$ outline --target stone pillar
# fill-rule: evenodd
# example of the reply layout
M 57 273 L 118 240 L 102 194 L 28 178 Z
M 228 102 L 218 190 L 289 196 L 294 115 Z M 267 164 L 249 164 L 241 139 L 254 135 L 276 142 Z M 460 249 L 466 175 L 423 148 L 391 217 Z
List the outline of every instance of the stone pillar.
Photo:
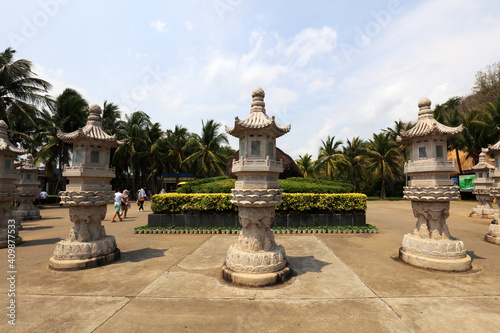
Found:
M 100 117 L 101 111 L 99 105 L 91 105 L 89 112 L 88 122 L 86 126 L 71 133 L 58 133 L 58 137 L 65 142 L 73 143 L 74 158 L 72 166 L 65 165 L 63 175 L 68 178 L 69 183 L 66 187 L 66 191 L 61 193 L 61 202 L 69 207 L 70 219 L 74 224 L 67 239 L 57 243 L 53 256 L 49 262 L 49 267 L 56 270 L 76 270 L 100 266 L 118 260 L 120 255 L 114 236 L 107 235 L 100 222 L 105 218 L 108 204 L 113 202 L 114 193 L 111 189 L 110 181 L 115 175 L 115 170 L 109 167 L 110 148 L 116 147 L 120 145 L 115 136 L 110 136 L 103 130 Z
M 450 176 L 456 169 L 454 161 L 447 161 L 447 139 L 456 135 L 462 131 L 462 126 L 456 127 L 448 127 L 436 121 L 430 108 L 431 103 L 428 98 L 422 98 L 418 104 L 419 108 L 418 121 L 414 127 L 407 131 L 401 131 L 398 140 L 407 145 L 410 151 L 410 160 L 405 163 L 405 172 L 410 178 L 408 186 L 404 188 L 404 198 L 411 200 L 414 215 L 417 220 L 416 225 L 412 233 L 404 235 L 399 254 L 400 259 L 409 264 L 420 267 L 444 271 L 465 271 L 471 269 L 471 258 L 467 255 L 463 241 L 451 236 L 446 221 L 449 216 L 450 202 L 459 198 L 459 190 L 457 186 L 453 186 Z
M 13 216 L 21 221 L 26 220 L 40 219 L 41 217 L 39 208 L 34 206 L 33 203 L 35 197 L 39 192 L 38 168 L 33 164 L 34 160 L 32 155 L 28 154 L 25 162 L 19 164 L 18 171 L 19 169 L 19 178 L 16 184 L 16 193 L 18 197 L 19 207 L 11 212 L 12 216 Z
M 500 217 L 500 213 L 496 212 L 492 221 L 490 225 L 487 233 L 485 236 L 485 240 L 488 242 L 495 244 L 500 244 L 500 223 L 499 225 Z M 494 187 L 490 189 L 490 194 L 492 198 L 496 198 L 497 202 L 500 200 L 500 187 Z
M 282 202 L 282 191 L 277 180 L 279 175 L 283 170 L 282 161 L 276 161 L 276 138 L 285 134 L 290 130 L 290 126 L 282 126 L 275 123 L 275 119 L 267 116 L 264 101 L 264 91 L 259 87 L 252 92 L 253 100 L 251 106 L 250 115 L 244 120 L 235 119 L 235 126 L 231 128 L 226 127 L 226 132 L 239 138 L 240 153 L 239 160 L 234 160 L 232 171 L 239 177 L 232 192 L 231 202 L 238 207 L 239 221 L 242 227 L 238 242 L 229 248 L 225 262 L 222 268 L 223 279 L 236 284 L 253 287 L 259 287 L 284 282 L 291 272 L 287 262 L 284 248 L 276 243 L 270 228 L 273 223 L 275 215 L 275 206 Z

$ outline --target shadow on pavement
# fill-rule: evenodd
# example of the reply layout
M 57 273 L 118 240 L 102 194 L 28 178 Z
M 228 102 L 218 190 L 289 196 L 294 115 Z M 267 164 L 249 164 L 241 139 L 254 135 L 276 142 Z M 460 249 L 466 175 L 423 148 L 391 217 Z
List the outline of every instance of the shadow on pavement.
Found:
M 157 249 L 145 248 L 143 249 L 135 250 L 133 251 L 121 252 L 121 261 L 134 262 L 140 262 L 146 260 L 165 256 L 165 252 L 169 250 L 167 249 Z
M 304 274 L 308 272 L 321 272 L 323 267 L 332 264 L 330 263 L 315 259 L 313 256 L 295 257 L 291 256 L 287 256 L 287 259 L 291 267 L 297 276 Z
M 23 241 L 22 245 L 23 247 L 30 246 L 34 246 L 51 244 L 55 244 L 63 239 L 59 238 L 50 238 L 48 239 L 33 240 L 27 241 Z

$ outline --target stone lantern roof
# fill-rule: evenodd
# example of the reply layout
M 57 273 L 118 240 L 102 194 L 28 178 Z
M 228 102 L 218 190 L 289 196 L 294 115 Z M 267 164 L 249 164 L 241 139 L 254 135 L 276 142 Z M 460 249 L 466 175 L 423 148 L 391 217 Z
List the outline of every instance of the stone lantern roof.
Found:
M 38 167 L 34 164 L 34 159 L 32 154 L 28 154 L 25 162 L 20 164 L 18 168 L 19 170 L 23 170 L 34 171 L 34 170 L 38 171 Z
M 116 135 L 109 136 L 102 127 L 101 116 L 102 110 L 96 103 L 89 107 L 89 114 L 87 124 L 83 127 L 71 133 L 63 133 L 58 130 L 57 137 L 67 143 L 78 143 L 84 141 L 89 141 L 95 144 L 111 147 L 117 147 L 124 143 L 117 140 Z
M 500 153 L 500 141 L 499 141 L 493 145 L 488 145 L 488 152 L 493 154 L 497 154 Z
M 492 165 L 486 162 L 486 155 L 484 149 L 483 149 L 479 156 L 479 163 L 474 166 L 470 167 L 471 170 L 479 171 L 483 170 L 486 171 L 495 169 L 496 168 Z
M 24 154 L 28 151 L 24 149 L 22 149 L 17 147 L 9 141 L 8 135 L 7 131 L 8 127 L 4 120 L 0 120 L 0 151 L 9 151 L 15 154 L 20 155 Z
M 231 135 L 237 137 L 241 137 L 252 130 L 257 129 L 263 132 L 269 132 L 276 138 L 281 136 L 289 132 L 291 128 L 291 125 L 286 126 L 280 125 L 275 122 L 275 117 L 269 117 L 266 113 L 264 100 L 265 94 L 261 87 L 258 87 L 253 90 L 252 95 L 253 100 L 251 106 L 250 114 L 246 119 L 242 120 L 235 116 L 235 127 L 225 127 L 226 132 Z
M 407 131 L 401 131 L 401 132 L 397 139 L 402 143 L 406 143 L 415 138 L 431 136 L 435 135 L 442 136 L 452 137 L 458 134 L 463 130 L 463 126 L 461 125 L 457 127 L 449 127 L 442 124 L 435 120 L 433 116 L 433 112 L 430 108 L 431 102 L 427 97 L 423 97 L 418 103 L 419 110 L 417 123 L 414 127 Z

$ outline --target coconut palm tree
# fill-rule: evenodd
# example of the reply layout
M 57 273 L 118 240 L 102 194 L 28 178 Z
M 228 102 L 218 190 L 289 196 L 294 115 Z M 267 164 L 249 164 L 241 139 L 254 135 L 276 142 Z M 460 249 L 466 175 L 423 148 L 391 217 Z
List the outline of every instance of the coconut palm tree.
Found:
M 201 135 L 193 134 L 189 140 L 190 149 L 192 149 L 193 153 L 185 159 L 184 163 L 197 172 L 202 173 L 205 177 L 219 175 L 223 175 L 227 160 L 225 154 L 221 150 L 222 144 L 229 144 L 226 134 L 218 132 L 221 125 L 213 120 L 208 120 L 205 124 L 202 120 L 202 131 Z
M 351 140 L 347 139 L 347 145 L 343 146 L 343 150 L 342 159 L 340 163 L 345 171 L 349 179 L 352 183 L 357 191 L 359 186 L 358 180 L 362 180 L 365 176 L 366 157 L 367 153 L 366 143 L 358 137 L 353 137 Z
M 166 139 L 168 146 L 168 156 L 170 161 L 169 168 L 174 171 L 176 179 L 176 187 L 179 182 L 179 175 L 184 169 L 184 159 L 186 158 L 188 146 L 188 140 L 190 136 L 188 130 L 181 125 L 175 125 L 174 130 L 167 130 L 167 134 Z
M 138 111 L 124 117 L 126 118 L 123 132 L 125 137 L 123 145 L 117 148 L 113 158 L 113 164 L 116 168 L 117 175 L 124 176 L 131 175 L 132 181 L 133 193 L 135 193 L 137 189 L 137 181 L 144 178 L 144 171 L 147 160 L 143 158 L 148 146 L 148 135 L 146 134 L 153 125 L 151 122 L 149 115 L 142 111 Z
M 315 175 L 315 163 L 312 158 L 312 155 L 308 154 L 307 154 L 303 156 L 299 155 L 299 159 L 296 160 L 297 165 L 301 171 L 304 176 L 304 178 L 313 178 Z
M 382 132 L 378 134 L 373 133 L 373 138 L 369 140 L 368 151 L 368 168 L 372 170 L 382 181 L 380 196 L 381 200 L 386 197 L 386 192 L 385 187 L 387 179 L 394 180 L 395 176 L 399 174 L 401 167 L 401 156 L 398 150 L 398 144 L 390 139 L 390 134 Z
M 102 116 L 102 124 L 103 128 L 108 134 L 112 135 L 116 134 L 118 139 L 123 139 L 124 137 L 123 129 L 126 123 L 121 119 L 121 113 L 119 109 L 119 106 L 113 103 L 109 103 L 105 99 L 103 106 L 102 111 L 103 109 Z
M 339 148 L 342 144 L 342 141 L 335 141 L 335 136 L 332 137 L 328 136 L 326 141 L 322 141 L 322 145 L 320 148 L 318 158 L 318 164 L 325 169 L 326 177 L 332 182 L 334 178 L 334 173 L 337 168 L 337 163 L 341 157 L 341 152 Z
M 36 77 L 36 74 L 31 70 L 32 64 L 30 61 L 23 59 L 14 60 L 15 49 L 7 48 L 5 51 L 0 53 L 0 119 L 4 120 L 12 131 L 18 133 L 11 139 L 15 142 L 19 142 L 25 147 L 30 147 L 30 136 L 37 132 L 37 119 L 40 115 L 40 110 L 45 107 L 51 107 L 53 101 L 47 94 L 51 86 L 48 82 Z

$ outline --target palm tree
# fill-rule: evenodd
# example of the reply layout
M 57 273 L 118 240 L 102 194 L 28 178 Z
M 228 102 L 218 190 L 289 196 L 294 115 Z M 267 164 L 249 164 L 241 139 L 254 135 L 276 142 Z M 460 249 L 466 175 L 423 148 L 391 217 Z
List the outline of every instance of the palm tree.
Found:
M 146 167 L 144 171 L 148 176 L 148 180 L 151 180 L 152 187 L 153 193 L 157 193 L 157 186 L 156 180 L 163 172 L 163 162 L 160 154 L 156 154 L 159 147 L 163 146 L 164 136 L 163 138 L 164 133 L 161 129 L 161 124 L 157 122 L 147 129 L 146 134 L 146 149 L 143 153 L 145 158 L 143 159 L 147 161 Z
M 167 135 L 166 139 L 168 144 L 168 154 L 170 158 L 171 164 L 168 166 L 174 171 L 176 179 L 176 187 L 179 182 L 179 174 L 184 166 L 184 160 L 186 156 L 186 152 L 188 147 L 188 140 L 190 135 L 187 129 L 180 125 L 175 125 L 174 130 L 167 130 Z
M 366 143 L 358 137 L 355 137 L 350 140 L 347 140 L 347 146 L 343 147 L 343 154 L 341 164 L 352 183 L 357 191 L 359 185 L 358 180 L 362 180 L 365 175 L 366 157 L 367 151 L 366 147 Z
M 108 103 L 106 99 L 103 104 L 102 123 L 103 128 L 108 134 L 112 135 L 116 134 L 118 139 L 123 139 L 124 137 L 123 129 L 126 123 L 121 119 L 121 113 L 119 109 L 119 106 L 113 103 Z
M 147 160 L 143 158 L 145 152 L 148 146 L 147 142 L 148 138 L 146 134 L 152 126 L 150 118 L 144 111 L 137 111 L 129 115 L 125 116 L 126 120 L 123 130 L 125 136 L 124 145 L 118 147 L 113 157 L 113 165 L 116 167 L 117 175 L 123 176 L 131 174 L 132 180 L 133 193 L 136 193 L 137 188 L 136 184 L 138 180 L 143 178 L 143 173 Z
M 37 119 L 40 115 L 40 110 L 44 107 L 51 107 L 53 100 L 48 97 L 47 93 L 51 86 L 48 82 L 35 77 L 36 75 L 31 69 L 32 64 L 30 61 L 23 59 L 14 60 L 15 49 L 7 48 L 4 52 L 0 53 L 0 119 L 4 120 L 12 131 L 17 132 L 17 136 L 14 136 L 13 141 L 20 141 L 23 146 L 29 147 L 29 137 L 33 134 L 37 132 Z
M 326 141 L 322 141 L 322 145 L 320 148 L 318 157 L 319 165 L 325 168 L 326 175 L 329 180 L 333 182 L 334 176 L 334 172 L 337 168 L 336 165 L 338 161 L 341 156 L 341 152 L 338 148 L 342 145 L 342 141 L 335 141 L 335 136 L 332 137 L 328 136 Z
M 305 179 L 306 178 L 313 178 L 315 174 L 315 164 L 313 160 L 312 159 L 312 155 L 308 154 L 307 154 L 303 156 L 299 155 L 299 159 L 296 160 L 297 165 L 303 174 Z
M 472 159 L 475 166 L 479 161 L 479 156 L 482 148 L 487 146 L 489 137 L 488 129 L 488 125 L 481 119 L 481 113 L 477 110 L 469 110 L 465 115 L 461 116 L 461 120 L 464 130 L 460 133 L 460 137 L 463 141 L 463 145 L 464 149 L 467 153 L 467 157 Z
M 382 181 L 380 196 L 381 199 L 385 199 L 386 195 L 385 187 L 387 178 L 394 180 L 395 176 L 400 172 L 401 166 L 401 157 L 398 150 L 398 144 L 392 140 L 390 138 L 389 134 L 383 132 L 378 134 L 373 133 L 373 138 L 369 140 L 368 153 L 368 166 Z
M 202 131 L 201 136 L 193 134 L 189 140 L 189 144 L 194 151 L 190 156 L 185 159 L 184 163 L 191 166 L 198 172 L 202 173 L 205 177 L 219 175 L 223 175 L 227 160 L 225 155 L 221 151 L 221 147 L 223 143 L 229 144 L 227 137 L 224 133 L 218 133 L 221 125 L 213 120 L 208 120 L 205 124 L 202 120 Z
M 412 122 L 405 123 L 400 118 L 398 121 L 394 121 L 394 128 L 387 127 L 386 129 L 382 131 L 389 134 L 389 137 L 392 141 L 397 142 L 397 137 L 400 135 L 401 131 L 407 131 L 411 129 L 414 125 Z M 400 143 L 399 148 L 403 156 L 405 162 L 407 159 L 407 149 L 406 145 Z

